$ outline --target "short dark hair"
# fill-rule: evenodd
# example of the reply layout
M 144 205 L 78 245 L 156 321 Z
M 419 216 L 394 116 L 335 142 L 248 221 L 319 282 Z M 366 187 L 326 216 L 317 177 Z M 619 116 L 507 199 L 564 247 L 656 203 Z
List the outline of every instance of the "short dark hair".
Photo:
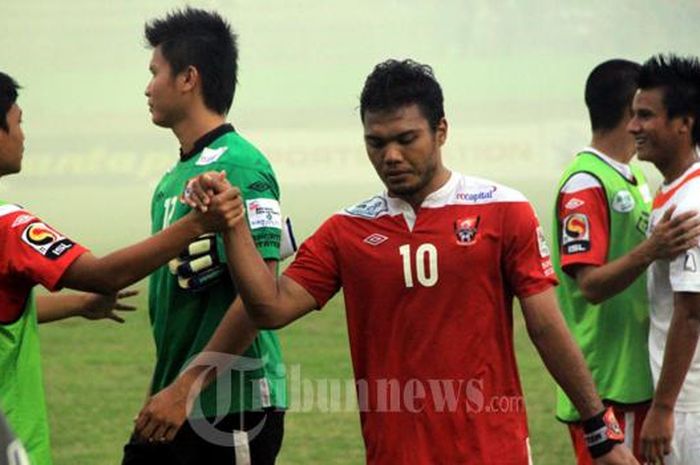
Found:
M 613 129 L 623 120 L 625 113 L 629 113 L 634 95 L 637 89 L 640 70 L 641 66 L 637 63 L 621 59 L 613 59 L 604 62 L 595 67 L 587 78 L 585 90 L 585 100 L 591 123 L 592 131 L 608 131 Z
M 642 65 L 639 82 L 639 88 L 645 90 L 657 88 L 661 88 L 663 92 L 663 102 L 666 109 L 668 118 L 673 118 L 679 116 L 691 116 L 695 119 L 691 134 L 693 143 L 697 145 L 700 140 L 700 63 L 696 57 L 682 57 L 672 54 L 660 54 L 652 57 Z
M 196 67 L 201 77 L 203 97 L 206 107 L 222 115 L 226 114 L 232 105 L 237 79 L 237 62 L 238 58 L 237 39 L 230 26 L 218 13 L 188 7 L 181 10 L 173 10 L 162 19 L 155 19 L 145 24 L 145 38 L 152 49 L 160 46 L 162 54 L 169 64 L 174 75 L 178 74 L 190 66 Z
M 10 109 L 16 101 L 18 96 L 18 90 L 20 87 L 14 79 L 8 75 L 0 71 L 0 129 L 8 133 L 9 129 L 9 126 L 7 122 L 7 116 Z
M 365 112 L 392 111 L 408 105 L 417 104 L 423 115 L 427 119 L 432 130 L 435 131 L 439 122 L 444 116 L 443 97 L 442 90 L 434 75 L 432 68 L 428 65 L 418 63 L 409 59 L 401 61 L 390 59 L 375 66 L 371 74 L 367 78 L 361 95 L 360 116 L 364 123 Z

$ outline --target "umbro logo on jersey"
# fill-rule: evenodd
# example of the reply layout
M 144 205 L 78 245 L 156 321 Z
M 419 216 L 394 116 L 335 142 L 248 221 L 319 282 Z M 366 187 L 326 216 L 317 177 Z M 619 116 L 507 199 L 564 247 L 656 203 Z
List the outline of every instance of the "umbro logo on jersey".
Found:
M 694 273 L 698 271 L 696 258 L 694 253 L 692 252 L 694 251 L 687 251 L 686 254 L 684 264 L 684 271 L 692 272 Z
M 565 209 L 572 210 L 574 210 L 584 205 L 586 203 L 582 200 L 577 198 L 571 198 L 565 205 Z
M 15 228 L 24 224 L 25 224 L 35 218 L 31 215 L 23 214 L 24 215 L 19 215 L 14 221 L 10 227 Z
M 368 236 L 362 241 L 372 246 L 377 246 L 389 239 L 388 237 L 378 233 L 374 233 L 369 236 Z

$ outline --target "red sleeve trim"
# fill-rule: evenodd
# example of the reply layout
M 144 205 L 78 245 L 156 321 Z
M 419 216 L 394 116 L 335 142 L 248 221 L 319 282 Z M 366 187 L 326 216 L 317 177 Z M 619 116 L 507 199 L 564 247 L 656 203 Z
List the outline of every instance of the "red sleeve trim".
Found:
M 537 283 L 518 290 L 520 291 L 516 294 L 518 298 L 526 298 L 540 293 L 545 291 L 558 285 L 558 281 L 553 277 L 548 277 L 546 281 L 540 281 Z

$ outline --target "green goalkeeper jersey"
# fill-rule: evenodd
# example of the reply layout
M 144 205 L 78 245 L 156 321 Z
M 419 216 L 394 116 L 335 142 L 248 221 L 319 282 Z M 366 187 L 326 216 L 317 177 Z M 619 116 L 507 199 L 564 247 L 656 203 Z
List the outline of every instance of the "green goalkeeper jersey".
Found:
M 188 213 L 190 208 L 179 201 L 188 180 L 204 172 L 225 170 L 229 181 L 241 190 L 251 231 L 259 252 L 264 259 L 278 261 L 281 232 L 281 219 L 279 203 L 279 188 L 270 164 L 261 152 L 235 132 L 231 125 L 223 125 L 198 140 L 190 154 L 182 155 L 180 160 L 161 180 L 154 193 L 151 210 L 152 230 L 154 234 Z M 199 292 L 183 289 L 178 284 L 177 277 L 164 265 L 151 276 L 149 286 L 149 310 L 156 347 L 157 360 L 152 382 L 152 394 L 157 392 L 170 384 L 195 355 L 201 351 L 210 339 L 237 294 L 233 284 L 227 274 L 210 288 Z M 285 375 L 278 338 L 273 331 L 261 331 L 256 339 L 241 357 L 219 357 L 224 373 L 201 394 L 193 410 L 192 416 L 214 417 L 233 412 L 249 411 L 267 407 L 286 407 Z M 226 259 L 222 237 L 217 235 L 217 250 L 220 262 L 225 263 Z M 222 366 L 233 360 L 233 366 Z

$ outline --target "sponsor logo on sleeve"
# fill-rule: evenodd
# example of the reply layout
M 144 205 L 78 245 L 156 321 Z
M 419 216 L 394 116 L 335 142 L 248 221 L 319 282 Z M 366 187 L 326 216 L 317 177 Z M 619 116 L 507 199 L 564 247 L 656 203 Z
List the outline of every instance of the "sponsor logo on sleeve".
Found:
M 22 240 L 37 252 L 51 260 L 58 259 L 74 246 L 74 243 L 43 223 L 39 222 L 35 222 L 26 227 L 21 236 Z
M 585 204 L 586 203 L 582 200 L 574 197 L 569 200 L 565 205 L 565 209 L 570 210 L 574 210 L 579 208 Z
M 204 148 L 200 156 L 195 164 L 198 166 L 205 166 L 213 163 L 219 160 L 220 157 L 227 151 L 228 147 L 223 147 L 214 149 L 208 148 Z
M 627 190 L 621 190 L 616 193 L 613 198 L 612 203 L 612 209 L 617 212 L 622 213 L 628 213 L 635 209 L 635 201 L 631 193 Z
M 457 240 L 457 244 L 461 246 L 470 246 L 476 243 L 478 236 L 478 230 L 480 222 L 480 215 L 457 219 L 454 224 L 454 230 Z
M 261 228 L 272 228 L 281 229 L 282 225 L 281 212 L 280 205 L 278 201 L 274 199 L 259 198 L 246 201 L 246 205 L 250 227 L 253 230 Z
M 698 269 L 697 264 L 697 260 L 695 254 L 693 250 L 687 250 L 685 257 L 683 270 L 687 272 L 697 273 Z
M 538 226 L 537 231 L 538 247 L 541 258 L 546 258 L 550 256 L 550 250 L 546 241 L 542 228 Z
M 566 217 L 563 222 L 562 233 L 562 247 L 565 254 L 572 254 L 586 252 L 590 250 L 590 230 L 588 217 L 580 213 L 575 213 Z

